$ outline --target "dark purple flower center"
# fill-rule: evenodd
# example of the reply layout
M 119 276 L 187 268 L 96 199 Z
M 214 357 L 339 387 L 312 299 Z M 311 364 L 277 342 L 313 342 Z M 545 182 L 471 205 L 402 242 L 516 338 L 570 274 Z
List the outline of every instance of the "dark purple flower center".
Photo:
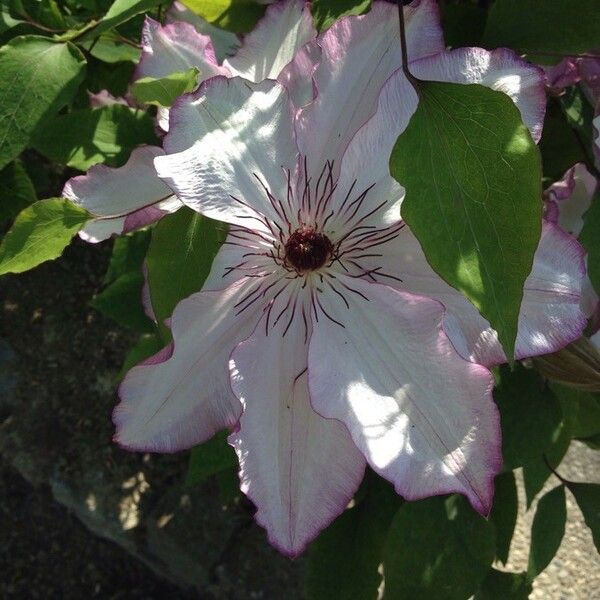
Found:
M 316 231 L 313 227 L 304 226 L 296 231 L 290 236 L 285 245 L 285 259 L 288 264 L 295 269 L 300 272 L 315 270 L 323 266 L 330 257 L 333 251 L 333 245 L 327 236 Z

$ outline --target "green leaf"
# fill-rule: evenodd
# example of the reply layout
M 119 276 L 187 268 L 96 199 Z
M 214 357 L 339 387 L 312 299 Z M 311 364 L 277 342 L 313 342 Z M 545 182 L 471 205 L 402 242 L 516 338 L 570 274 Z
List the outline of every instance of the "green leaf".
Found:
M 489 570 L 495 554 L 494 525 L 472 511 L 463 497 L 453 496 L 447 498 L 436 497 L 404 504 L 393 519 L 384 555 L 385 597 L 390 600 L 466 600 L 476 591 Z
M 154 333 L 150 334 L 142 334 L 134 346 L 130 350 L 126 357 L 118 376 L 119 381 L 123 379 L 128 371 L 133 367 L 137 365 L 144 360 L 152 356 L 158 352 L 163 348 L 164 344 L 162 340 L 158 334 Z
M 266 7 L 260 4 L 255 0 L 182 0 L 182 3 L 195 13 L 220 28 L 238 33 L 246 33 L 252 30 L 258 21 L 263 16 Z
M 590 483 L 580 483 L 568 482 L 567 486 L 572 494 L 573 494 L 582 513 L 586 524 L 591 530 L 594 543 L 599 553 L 600 551 L 600 484 Z
M 89 302 L 91 306 L 106 316 L 111 318 L 124 327 L 129 327 L 141 332 L 153 332 L 154 325 L 144 312 L 142 301 L 142 290 L 144 283 L 144 276 L 139 270 L 122 275 Z
M 311 10 L 316 29 L 321 32 L 329 28 L 335 21 L 344 16 L 351 15 L 360 15 L 369 11 L 372 3 L 371 0 L 313 0 Z
M 532 527 L 531 542 L 527 573 L 530 582 L 545 569 L 552 560 L 559 548 L 565 531 L 566 517 L 566 502 L 564 485 L 560 485 L 543 496 L 538 504 Z
M 185 483 L 186 486 L 192 486 L 203 482 L 212 476 L 235 467 L 238 463 L 234 449 L 227 442 L 227 438 L 228 432 L 223 431 L 218 433 L 208 441 L 192 449 L 187 473 Z
M 166 340 L 170 339 L 170 333 L 163 323 L 166 318 L 170 316 L 177 303 L 191 294 L 200 290 L 209 272 L 214 258 L 225 236 L 225 227 L 185 207 L 161 219 L 152 232 L 152 237 L 146 260 L 148 271 L 148 280 L 152 305 L 162 334 Z
M 587 262 L 588 276 L 595 290 L 600 290 L 600 235 L 597 234 L 600 230 L 600 191 L 597 191 L 593 199 L 590 207 L 584 216 L 584 225 L 581 233 L 579 239 L 587 252 Z
M 407 189 L 401 215 L 420 242 L 429 263 L 442 278 L 465 295 L 497 331 L 506 354 L 510 358 L 513 354 L 524 284 L 531 270 L 534 254 L 540 238 L 542 209 L 541 169 L 539 152 L 515 105 L 507 95 L 482 86 L 431 82 L 419 82 L 419 106 L 405 131 L 398 139 L 391 155 L 390 165 L 391 175 Z
M 527 600 L 532 592 L 532 585 L 527 579 L 526 573 L 518 573 L 502 572 L 492 568 L 482 583 L 480 588 L 475 595 L 474 600 Z
M 104 283 L 108 284 L 112 282 L 122 275 L 134 271 L 140 271 L 150 242 L 150 232 L 146 229 L 129 234 L 120 236 L 114 239 L 113 248 L 108 269 L 105 275 Z
M 573 130 L 569 124 L 559 104 L 555 102 L 550 102 L 547 109 L 542 136 L 540 143 L 540 149 L 543 165 L 543 174 L 548 183 L 553 183 L 561 178 L 568 169 L 579 162 L 585 162 L 586 155 Z
M 161 4 L 162 0 L 115 0 L 101 20 L 96 24 L 86 27 L 84 32 L 77 34 L 78 40 L 83 42 L 96 37 L 124 23 L 133 17 L 143 12 L 147 12 Z
M 488 48 L 508 47 L 534 56 L 536 62 L 551 64 L 559 62 L 563 55 L 581 53 L 600 46 L 600 13 L 597 0 L 496 0 L 490 8 L 484 35 L 484 43 Z
M 514 472 L 510 471 L 499 475 L 495 478 L 495 487 L 494 502 L 490 518 L 495 525 L 496 533 L 496 558 L 505 564 L 508 560 L 510 546 L 512 539 L 517 519 L 518 511 L 518 497 Z
M 381 576 L 378 569 L 383 560 L 383 553 L 389 527 L 394 515 L 402 504 L 402 500 L 388 483 L 372 473 L 368 473 L 366 484 L 366 496 L 353 507 L 347 510 L 314 541 L 309 550 L 309 561 L 306 582 L 306 600 L 320 600 L 326 598 L 330 600 L 375 600 L 381 581 Z
M 146 77 L 136 80 L 131 86 L 131 90 L 133 94 L 139 102 L 152 105 L 167 107 L 171 106 L 176 99 L 183 94 L 191 91 L 196 87 L 199 72 L 197 68 L 192 68 L 186 71 L 173 73 L 165 77 L 161 78 Z
M 588 392 L 557 384 L 551 384 L 551 388 L 560 400 L 563 408 L 563 412 L 569 412 L 571 423 L 570 433 L 572 438 L 585 438 L 594 436 L 600 433 L 600 394 Z
M 75 111 L 55 117 L 37 130 L 33 136 L 32 143 L 37 150 L 53 161 L 84 171 L 94 164 L 101 162 L 111 166 L 119 166 L 125 162 L 134 148 L 141 144 L 155 144 L 157 140 L 152 119 L 149 115 L 141 111 L 135 111 L 124 105 L 112 105 L 94 109 L 87 109 Z
M 6 166 L 0 173 L 0 179 L 2 186 L 0 193 L 0 223 L 9 220 L 13 220 L 18 214 L 22 210 L 37 200 L 35 189 L 20 161 L 17 160 Z
M 44 262 L 58 257 L 74 236 L 83 226 L 91 216 L 87 211 L 62 198 L 53 198 L 36 202 L 22 211 L 17 217 L 12 227 L 7 234 L 0 245 L 0 275 L 7 273 L 20 273 L 33 268 Z
M 139 61 L 141 50 L 132 43 L 124 43 L 121 38 L 108 31 L 106 34 L 102 35 L 96 40 L 90 40 L 81 44 L 82 47 L 89 51 L 91 55 L 101 61 L 108 63 L 114 63 L 126 61 L 130 61 L 136 63 Z
M 478 5 L 469 3 L 465 4 L 452 4 L 444 3 L 441 5 L 442 15 L 442 24 L 446 45 L 455 48 L 469 46 L 480 46 L 485 26 L 487 13 L 486 9 Z
M 55 114 L 73 97 L 84 76 L 85 68 L 85 61 L 79 50 L 70 44 L 55 43 L 47 38 L 35 36 L 24 36 L 13 39 L 0 49 L 0 169 L 19 155 L 29 142 L 31 133 L 42 123 Z
M 500 411 L 503 441 L 504 470 L 519 467 L 534 459 L 541 458 L 544 453 L 552 444 L 559 432 L 562 422 L 562 411 L 558 399 L 545 385 L 536 372 L 519 366 L 512 373 L 507 365 L 500 368 L 501 377 L 500 384 L 495 391 L 494 397 Z

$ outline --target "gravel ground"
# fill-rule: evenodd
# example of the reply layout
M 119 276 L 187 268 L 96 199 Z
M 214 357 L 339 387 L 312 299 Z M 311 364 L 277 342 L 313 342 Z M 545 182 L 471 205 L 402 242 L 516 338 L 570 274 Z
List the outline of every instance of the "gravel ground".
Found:
M 560 548 L 553 560 L 543 573 L 536 578 L 533 592 L 530 596 L 530 600 L 600 600 L 600 557 L 593 543 L 592 536 L 572 495 L 567 490 L 567 523 L 564 537 Z M 527 566 L 531 528 L 537 502 L 540 497 L 559 483 L 554 476 L 550 478 L 529 511 L 525 511 L 525 493 L 519 472 L 518 484 L 520 512 L 512 545 L 507 569 L 518 571 L 526 570 Z M 570 480 L 600 483 L 600 466 L 599 453 L 578 442 L 573 442 L 558 470 L 561 475 Z

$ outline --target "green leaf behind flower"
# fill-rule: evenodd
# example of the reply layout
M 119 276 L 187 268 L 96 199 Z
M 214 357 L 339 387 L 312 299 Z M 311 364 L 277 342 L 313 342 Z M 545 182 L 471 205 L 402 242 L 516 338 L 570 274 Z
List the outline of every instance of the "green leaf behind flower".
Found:
M 183 4 L 210 23 L 226 30 L 238 33 L 246 33 L 251 31 L 259 20 L 264 14 L 266 7 L 255 0 L 182 0 Z
M 36 202 L 22 211 L 17 217 L 12 227 L 7 234 L 0 245 L 0 275 L 7 273 L 18 273 L 31 269 L 44 262 L 58 257 L 74 236 L 91 216 L 87 211 L 62 198 L 54 198 Z
M 506 354 L 510 359 L 513 354 L 524 284 L 531 270 L 534 254 L 540 238 L 542 209 L 541 164 L 539 152 L 514 103 L 507 95 L 482 86 L 432 82 L 419 82 L 419 106 L 407 127 L 398 139 L 390 158 L 390 169 L 394 178 L 406 188 L 406 197 L 402 206 L 402 216 L 420 242 L 430 265 L 446 281 L 465 295 L 497 331 Z
M 183 94 L 191 91 L 196 87 L 199 70 L 194 67 L 186 71 L 173 73 L 161 78 L 146 77 L 136 80 L 131 87 L 131 91 L 138 101 L 145 104 L 170 107 L 177 98 Z

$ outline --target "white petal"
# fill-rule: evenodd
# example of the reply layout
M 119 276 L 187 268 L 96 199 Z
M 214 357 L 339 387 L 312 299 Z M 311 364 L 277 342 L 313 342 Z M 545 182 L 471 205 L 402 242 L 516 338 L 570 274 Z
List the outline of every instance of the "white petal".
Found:
M 155 163 L 159 176 L 167 182 L 181 200 L 193 209 L 215 219 L 250 227 L 260 227 L 257 216 L 264 215 L 274 220 L 280 220 L 261 184 L 265 184 L 275 198 L 285 199 L 287 192 L 286 169 L 295 170 L 297 151 L 292 127 L 293 110 L 285 88 L 269 80 L 255 85 L 240 78 L 227 79 L 215 77 L 201 85 L 197 93 L 181 97 L 171 110 L 170 130 L 163 143 L 168 155 L 156 158 Z
M 271 330 L 267 336 L 261 322 L 251 337 L 237 347 L 231 358 L 232 387 L 244 407 L 238 430 L 229 437 L 239 457 L 241 467 L 240 474 L 242 489 L 257 506 L 256 520 L 267 530 L 271 542 L 288 556 L 298 555 L 315 536 L 343 511 L 354 494 L 363 476 L 365 460 L 352 441 L 346 428 L 338 421 L 323 418 L 311 409 L 306 374 L 308 345 L 305 341 L 303 323 L 297 318 L 283 338 L 279 329 Z
M 457 354 L 441 327 L 443 308 L 438 302 L 392 289 L 386 286 L 340 276 L 339 280 L 369 299 L 345 291 L 349 309 L 335 294 L 323 294 L 321 300 L 329 316 L 321 315 L 311 338 L 309 353 L 309 384 L 312 402 L 316 410 L 325 416 L 339 419 L 347 425 L 354 441 L 376 471 L 394 483 L 396 490 L 408 500 L 453 492 L 465 494 L 477 511 L 489 514 L 493 493 L 493 481 L 501 466 L 499 417 L 491 394 L 494 381 L 490 372 L 482 366 L 467 362 Z
M 234 56 L 224 61 L 224 65 L 235 75 L 239 75 L 253 82 L 257 82 L 267 79 L 277 79 L 283 68 L 291 62 L 299 49 L 317 35 L 307 3 L 303 0 L 289 0 L 271 5 L 253 31 L 245 37 L 242 46 Z
M 191 447 L 209 439 L 218 430 L 236 425 L 241 412 L 241 406 L 230 390 L 228 363 L 231 352 L 240 341 L 248 337 L 255 327 L 262 309 L 259 303 L 238 316 L 236 302 L 255 285 L 251 280 L 244 280 L 218 292 L 204 291 L 194 294 L 177 305 L 171 321 L 174 344 L 172 355 L 162 355 L 161 359 L 137 366 L 130 370 L 119 388 L 121 403 L 114 409 L 113 418 L 117 428 L 115 440 L 124 447 L 142 451 L 171 452 Z
M 395 5 L 378 1 L 366 15 L 342 18 L 317 39 L 322 49 L 322 59 L 315 73 L 316 100 L 301 111 L 297 128 L 300 151 L 312 161 L 313 167 L 318 173 L 326 160 L 338 160 L 349 142 L 359 128 L 375 111 L 379 94 L 384 83 L 401 65 L 401 54 L 398 30 L 398 10 Z M 432 0 L 423 0 L 404 8 L 405 13 L 408 50 L 411 61 L 443 50 L 444 46 L 437 5 Z

